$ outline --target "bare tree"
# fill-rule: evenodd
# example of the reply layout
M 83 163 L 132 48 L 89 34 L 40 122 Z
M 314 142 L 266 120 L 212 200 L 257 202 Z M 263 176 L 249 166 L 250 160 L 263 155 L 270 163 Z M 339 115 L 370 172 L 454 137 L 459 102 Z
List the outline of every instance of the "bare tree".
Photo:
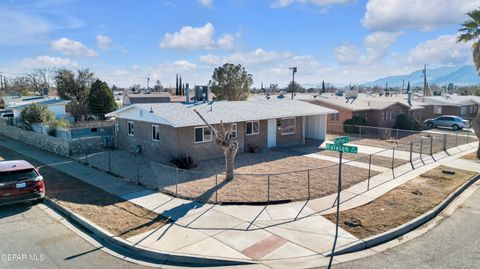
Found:
M 43 68 L 44 69 L 36 69 L 32 72 L 28 74 L 27 75 L 28 80 L 32 88 L 34 93 L 37 92 L 41 95 L 48 94 L 48 91 L 50 87 L 50 77 L 47 69 Z
M 218 145 L 222 148 L 225 157 L 226 173 L 226 180 L 230 180 L 234 179 L 234 167 L 235 157 L 237 153 L 238 149 L 238 142 L 233 139 L 232 134 L 232 126 L 225 128 L 223 121 L 220 122 L 220 126 L 219 130 L 211 125 L 197 110 L 193 110 L 211 130 L 216 143 Z

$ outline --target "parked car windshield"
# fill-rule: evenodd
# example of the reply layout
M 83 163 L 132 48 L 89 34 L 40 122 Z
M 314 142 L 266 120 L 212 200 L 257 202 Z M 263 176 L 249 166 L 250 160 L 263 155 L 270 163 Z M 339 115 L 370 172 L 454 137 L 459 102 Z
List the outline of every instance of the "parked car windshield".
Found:
M 12 171 L 4 172 L 0 172 L 0 183 L 13 182 L 21 181 L 23 180 L 36 178 L 38 176 L 37 175 L 34 169 L 29 169 L 25 170 Z

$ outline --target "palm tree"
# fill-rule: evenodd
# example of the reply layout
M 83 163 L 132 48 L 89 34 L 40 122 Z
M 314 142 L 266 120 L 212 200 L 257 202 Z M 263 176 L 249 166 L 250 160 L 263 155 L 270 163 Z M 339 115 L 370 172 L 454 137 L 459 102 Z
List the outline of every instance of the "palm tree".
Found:
M 475 64 L 477 70 L 480 75 L 480 8 L 467 13 L 470 19 L 464 22 L 461 29 L 459 29 L 459 34 L 457 42 L 462 42 L 467 43 L 473 41 L 472 49 L 473 53 L 473 60 Z M 480 110 L 479 108 L 476 117 L 472 121 L 472 127 L 474 130 L 477 137 L 480 141 Z M 477 158 L 480 159 L 480 143 L 477 152 Z

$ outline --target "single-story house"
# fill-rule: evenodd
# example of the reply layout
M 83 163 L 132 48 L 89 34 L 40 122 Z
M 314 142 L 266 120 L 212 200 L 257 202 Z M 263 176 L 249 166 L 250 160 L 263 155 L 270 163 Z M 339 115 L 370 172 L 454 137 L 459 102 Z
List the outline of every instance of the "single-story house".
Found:
M 455 115 L 469 120 L 473 119 L 476 115 L 478 111 L 480 104 L 480 97 L 471 95 L 469 96 L 446 95 L 442 96 L 423 96 L 414 99 L 425 104 L 424 116 L 423 119 L 434 118 L 443 115 Z
M 326 137 L 326 120 L 328 115 L 337 111 L 297 100 L 286 100 L 278 101 L 258 100 L 256 101 L 226 101 L 199 103 L 173 103 L 135 104 L 110 113 L 105 116 L 116 118 L 116 130 L 115 135 L 117 146 L 122 149 L 133 152 L 140 152 L 154 160 L 167 163 L 172 157 L 186 155 L 193 157 L 197 161 L 211 159 L 223 156 L 223 151 L 214 143 L 211 131 L 194 111 L 194 109 L 203 115 L 208 122 L 217 128 L 222 121 L 233 129 L 233 133 L 239 144 L 239 153 L 247 152 L 252 148 L 271 148 L 280 146 L 305 143 L 306 138 L 324 141 Z
M 358 94 L 357 98 L 353 98 L 347 99 L 342 96 L 337 96 L 330 93 L 308 98 L 301 95 L 296 98 L 310 103 L 337 110 L 338 112 L 330 115 L 327 122 L 329 131 L 337 132 L 341 132 L 343 128 L 342 124 L 347 120 L 355 116 L 360 116 L 364 118 L 368 126 L 388 128 L 394 127 L 398 115 L 402 114 L 406 114 L 411 116 L 419 122 L 422 120 L 424 108 L 420 102 L 411 100 L 409 103 L 407 96 L 376 96 L 364 94 Z
M 71 101 L 62 99 L 57 97 L 52 97 L 46 96 L 44 97 L 38 97 L 26 98 L 19 101 L 12 102 L 8 104 L 8 108 L 13 112 L 14 118 L 18 118 L 23 110 L 28 106 L 35 103 L 47 106 L 48 109 L 54 113 L 57 118 L 62 118 L 70 120 L 71 116 L 66 110 L 66 106 Z

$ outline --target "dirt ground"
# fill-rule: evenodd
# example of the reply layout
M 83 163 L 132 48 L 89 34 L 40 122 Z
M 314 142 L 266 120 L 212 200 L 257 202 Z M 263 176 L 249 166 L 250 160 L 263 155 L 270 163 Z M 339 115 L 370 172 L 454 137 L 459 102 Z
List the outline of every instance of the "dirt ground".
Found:
M 55 169 L 51 167 L 42 167 L 43 164 L 11 150 L 0 147 L 0 160 L 6 160 L 21 159 L 26 160 L 38 168 L 44 178 L 46 187 L 46 195 L 63 206 L 84 217 L 115 235 L 126 238 L 163 226 L 167 223 L 166 218 L 106 192 L 96 187 Z
M 309 198 L 318 198 L 334 193 L 337 188 L 338 165 L 336 163 L 303 156 L 294 156 L 286 153 L 273 151 L 268 153 L 252 154 L 248 153 L 240 155 L 237 159 L 237 166 L 235 179 L 231 181 L 226 181 L 223 175 L 214 175 L 194 180 L 186 180 L 178 185 L 178 190 L 173 185 L 164 189 L 173 193 L 178 192 L 178 196 L 203 202 L 220 203 L 246 203 L 307 200 Z M 345 165 L 343 165 L 343 188 L 347 188 L 368 178 L 368 170 Z M 198 165 L 206 172 L 224 171 L 223 160 L 214 160 L 206 162 L 202 162 Z M 371 171 L 371 177 L 375 176 L 379 172 Z M 257 162 L 250 164 L 251 160 Z
M 397 227 L 425 213 L 433 208 L 445 199 L 452 192 L 471 178 L 477 173 L 468 171 L 440 166 L 396 188 L 375 200 L 365 205 L 352 209 L 344 211 L 340 213 L 340 226 L 347 231 L 361 239 L 382 233 Z M 335 213 L 324 216 L 333 222 L 336 220 Z M 456 174 L 452 175 L 442 173 L 442 170 L 454 170 Z
M 371 164 L 374 165 L 389 168 L 393 167 L 392 166 L 392 157 L 389 157 L 377 155 L 372 155 L 372 157 Z M 365 163 L 369 163 L 370 159 L 369 155 L 361 153 L 354 154 L 344 153 L 343 155 L 345 159 Z M 332 157 L 339 157 L 339 153 L 337 152 L 323 150 L 317 153 L 319 154 Z M 395 158 L 393 165 L 394 167 L 395 168 L 408 162 L 408 161 L 401 159 Z

